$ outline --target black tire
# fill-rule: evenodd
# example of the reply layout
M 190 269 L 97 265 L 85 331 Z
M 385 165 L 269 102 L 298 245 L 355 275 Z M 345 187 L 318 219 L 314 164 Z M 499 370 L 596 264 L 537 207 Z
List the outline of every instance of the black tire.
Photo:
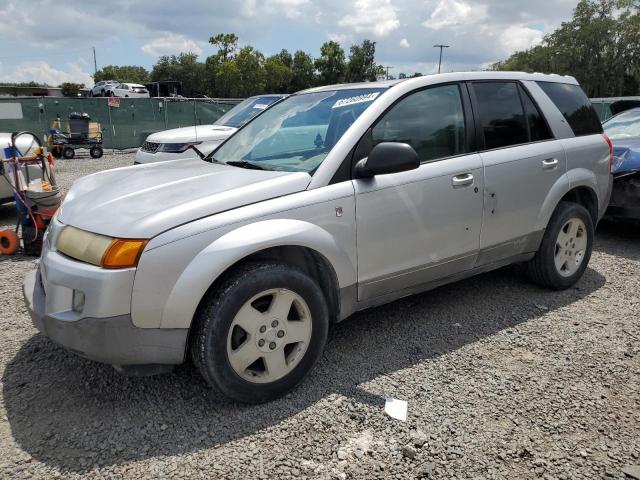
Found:
M 66 159 L 73 159 L 75 155 L 75 151 L 72 147 L 66 146 L 62 148 L 62 157 L 64 157 Z
M 105 91 L 103 88 L 101 91 L 101 96 L 104 97 L 105 95 Z
M 269 401 L 281 396 L 299 384 L 312 368 L 320 357 L 326 342 L 329 323 L 329 314 L 324 295 L 315 281 L 301 270 L 291 266 L 274 262 L 246 264 L 234 272 L 205 296 L 194 319 L 194 324 L 191 332 L 190 351 L 193 362 L 209 385 L 235 400 L 246 403 L 260 403 Z M 232 367 L 227 354 L 227 344 L 229 332 L 235 315 L 244 304 L 254 296 L 269 289 L 287 289 L 302 297 L 309 307 L 312 328 L 311 337 L 306 350 L 295 367 L 282 378 L 268 383 L 256 383 L 243 379 Z
M 50 151 L 50 152 L 55 159 L 60 159 L 62 156 L 62 151 L 60 147 L 53 147 Z
M 103 150 L 102 148 L 98 146 L 95 146 L 91 148 L 89 152 L 91 157 L 95 159 L 100 158 L 103 156 Z
M 582 277 L 588 265 L 592 253 L 594 233 L 593 219 L 585 207 L 572 202 L 561 202 L 553 214 L 545 231 L 542 242 L 534 258 L 525 265 L 528 275 L 533 282 L 545 287 L 556 290 L 563 290 L 571 287 Z M 578 219 L 583 222 L 587 239 L 582 262 L 574 273 L 568 276 L 562 275 L 556 266 L 556 245 L 561 229 L 572 219 Z

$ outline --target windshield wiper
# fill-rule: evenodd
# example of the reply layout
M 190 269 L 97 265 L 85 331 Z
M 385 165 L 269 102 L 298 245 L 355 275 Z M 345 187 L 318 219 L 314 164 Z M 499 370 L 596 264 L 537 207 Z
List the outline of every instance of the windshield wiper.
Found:
M 228 165 L 237 166 L 237 167 L 249 169 L 260 170 L 270 170 L 270 169 L 256 163 L 251 162 L 242 160 L 243 161 L 229 161 L 225 163 Z

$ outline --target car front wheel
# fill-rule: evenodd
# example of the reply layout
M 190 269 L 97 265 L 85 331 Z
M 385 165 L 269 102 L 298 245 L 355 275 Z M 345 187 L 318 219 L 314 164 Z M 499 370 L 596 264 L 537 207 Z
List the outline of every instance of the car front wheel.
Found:
M 535 256 L 527 265 L 528 274 L 534 282 L 546 287 L 558 290 L 567 289 L 576 283 L 582 276 L 588 265 L 592 253 L 594 232 L 593 221 L 590 214 L 583 206 L 569 202 L 561 202 L 554 213 L 548 225 L 539 249 Z
M 297 268 L 284 264 L 267 262 L 243 266 L 207 295 L 197 312 L 191 343 L 192 358 L 207 382 L 212 386 L 233 399 L 248 403 L 266 402 L 282 395 L 296 386 L 312 368 L 320 356 L 326 342 L 329 316 L 325 298 L 320 288 L 312 278 Z

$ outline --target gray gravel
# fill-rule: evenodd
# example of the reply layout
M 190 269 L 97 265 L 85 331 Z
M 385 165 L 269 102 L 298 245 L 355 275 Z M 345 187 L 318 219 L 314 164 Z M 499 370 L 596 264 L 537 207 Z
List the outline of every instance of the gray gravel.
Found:
M 623 467 L 640 464 L 640 232 L 639 226 L 607 223 L 600 225 L 591 266 L 578 286 L 565 292 L 546 291 L 529 284 L 515 268 L 507 268 L 359 314 L 333 328 L 323 360 L 305 382 L 287 397 L 264 406 L 235 405 L 209 390 L 191 366 L 182 366 L 172 374 L 149 378 L 126 378 L 107 367 L 73 356 L 36 333 L 25 310 L 20 289 L 23 274 L 33 267 L 33 259 L 22 257 L 0 258 L 0 478 L 62 477 L 123 478 L 466 478 L 624 478 Z M 58 180 L 65 185 L 80 174 L 131 163 L 131 155 L 59 162 Z M 385 396 L 406 400 L 410 406 L 406 424 L 383 414 Z M 0 224 L 12 223 L 10 207 L 0 207 Z

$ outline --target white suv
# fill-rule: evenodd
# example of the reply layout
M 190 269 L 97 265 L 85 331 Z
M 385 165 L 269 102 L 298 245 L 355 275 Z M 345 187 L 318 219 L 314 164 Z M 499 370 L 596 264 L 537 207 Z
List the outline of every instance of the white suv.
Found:
M 235 132 L 244 124 L 273 104 L 287 95 L 271 94 L 251 97 L 244 100 L 227 112 L 211 125 L 199 125 L 166 130 L 149 135 L 143 144 L 138 150 L 135 157 L 135 164 L 198 158 L 198 154 L 208 154 Z
M 203 161 L 195 160 L 126 167 L 87 176 L 75 182 L 46 235 L 39 269 L 28 274 L 24 283 L 25 300 L 36 327 L 54 341 L 83 356 L 131 370 L 156 372 L 191 358 L 209 384 L 241 402 L 261 402 L 279 396 L 299 383 L 321 356 L 330 324 L 361 310 L 516 262 L 524 263 L 533 281 L 552 289 L 566 289 L 581 279 L 591 256 L 595 226 L 605 211 L 611 190 L 611 146 L 588 99 L 573 78 L 549 75 L 498 72 L 476 72 L 427 76 L 401 81 L 331 86 L 304 91 L 282 100 L 245 125 Z

